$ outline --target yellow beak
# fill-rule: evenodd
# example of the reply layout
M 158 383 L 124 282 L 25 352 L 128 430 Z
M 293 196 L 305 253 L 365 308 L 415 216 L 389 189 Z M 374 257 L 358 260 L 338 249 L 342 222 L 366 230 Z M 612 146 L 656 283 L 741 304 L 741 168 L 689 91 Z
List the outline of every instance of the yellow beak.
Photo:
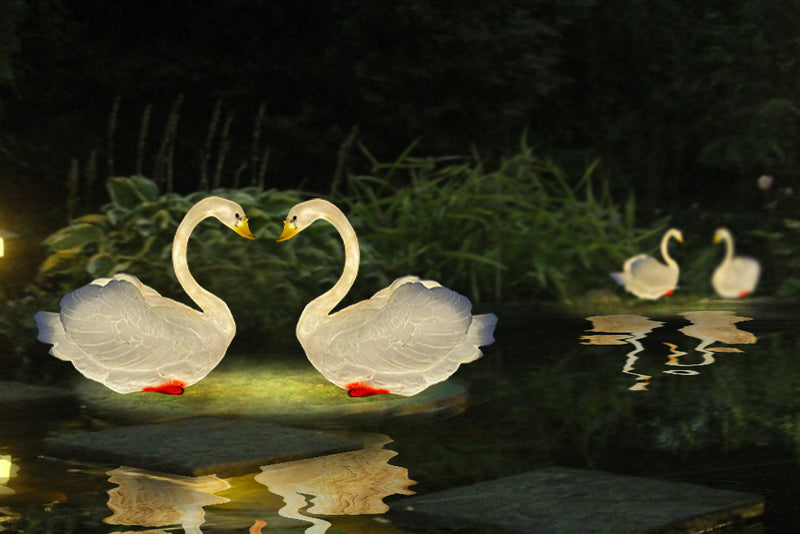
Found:
M 251 239 L 256 239 L 253 233 L 250 231 L 249 226 L 248 219 L 246 218 L 238 222 L 233 229 L 236 233 L 246 238 Z
M 285 241 L 295 236 L 298 232 L 294 225 L 287 221 L 284 221 L 284 227 L 281 235 L 277 238 L 277 242 Z

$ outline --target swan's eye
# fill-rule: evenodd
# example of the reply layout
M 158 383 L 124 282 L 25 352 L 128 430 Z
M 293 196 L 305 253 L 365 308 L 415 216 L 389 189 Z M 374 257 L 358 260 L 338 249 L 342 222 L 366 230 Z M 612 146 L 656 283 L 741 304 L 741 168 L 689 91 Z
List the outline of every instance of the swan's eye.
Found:
M 297 217 L 298 216 L 294 215 L 291 220 L 292 223 L 296 223 L 297 221 Z
M 235 213 L 235 217 L 237 221 L 241 219 L 240 215 L 239 213 Z

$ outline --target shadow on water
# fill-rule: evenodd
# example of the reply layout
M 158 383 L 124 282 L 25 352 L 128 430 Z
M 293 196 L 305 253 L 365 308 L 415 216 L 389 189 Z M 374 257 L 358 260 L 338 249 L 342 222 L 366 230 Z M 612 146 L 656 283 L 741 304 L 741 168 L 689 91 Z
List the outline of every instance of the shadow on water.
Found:
M 800 379 L 800 317 L 781 308 L 736 305 L 698 309 L 637 309 L 635 314 L 567 313 L 526 305 L 501 307 L 495 345 L 485 349 L 485 357 L 461 368 L 452 380 L 465 385 L 468 398 L 463 410 L 369 419 L 341 419 L 337 425 L 326 424 L 323 431 L 355 437 L 366 444 L 364 450 L 265 466 L 258 472 L 238 477 L 181 477 L 115 465 L 81 465 L 42 456 L 41 440 L 49 434 L 103 429 L 124 423 L 112 410 L 101 416 L 90 407 L 70 417 L 38 418 L 20 431 L 18 419 L 0 423 L 0 532 L 107 532 L 148 528 L 194 532 L 267 532 L 277 528 L 289 532 L 412 533 L 383 518 L 392 500 L 415 492 L 422 494 L 554 465 L 606 471 L 760 493 L 768 500 L 763 532 L 795 532 L 800 523 L 793 487 L 799 486 L 800 406 L 796 390 Z M 229 354 L 226 359 L 253 362 L 272 357 Z M 314 419 L 297 419 L 297 426 L 315 427 Z M 235 394 L 247 398 L 247 386 Z

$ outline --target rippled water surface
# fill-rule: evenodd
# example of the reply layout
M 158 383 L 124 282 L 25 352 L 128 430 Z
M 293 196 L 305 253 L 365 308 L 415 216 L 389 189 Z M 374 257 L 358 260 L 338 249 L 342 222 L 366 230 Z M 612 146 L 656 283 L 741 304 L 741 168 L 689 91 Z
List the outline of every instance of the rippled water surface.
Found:
M 244 477 L 181 477 L 118 465 L 90 465 L 48 458 L 44 453 L 41 438 L 63 431 L 97 430 L 123 424 L 124 417 L 98 413 L 88 407 L 76 415 L 21 420 L 13 417 L 0 422 L 0 532 L 275 532 L 410 533 L 386 517 L 387 504 L 412 493 L 424 493 L 554 465 L 593 469 L 760 493 L 767 498 L 767 512 L 762 521 L 763 532 L 796 532 L 800 526 L 800 511 L 796 510 L 800 445 L 800 317 L 788 306 L 717 302 L 694 306 L 579 313 L 551 312 L 532 305 L 504 305 L 494 310 L 500 316 L 495 345 L 485 348 L 485 357 L 460 369 L 454 379 L 465 387 L 466 399 L 449 410 L 383 419 L 326 422 L 323 431 L 365 442 L 365 450 L 264 467 Z M 296 426 L 316 426 L 306 418 Z

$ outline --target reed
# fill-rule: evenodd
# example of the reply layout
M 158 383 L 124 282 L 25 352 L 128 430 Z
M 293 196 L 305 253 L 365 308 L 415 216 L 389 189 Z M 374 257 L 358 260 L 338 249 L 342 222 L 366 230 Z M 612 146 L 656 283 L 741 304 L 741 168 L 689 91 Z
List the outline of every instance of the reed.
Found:
M 217 155 L 215 170 L 213 178 L 213 188 L 216 189 L 220 187 L 222 183 L 222 179 L 225 161 L 231 146 L 231 129 L 234 119 L 234 111 L 229 111 L 226 116 L 221 133 Z
M 394 161 L 381 163 L 362 145 L 357 145 L 371 168 L 369 173 L 346 175 L 340 194 L 328 197 L 344 210 L 358 233 L 362 254 L 359 278 L 345 303 L 366 298 L 398 277 L 409 274 L 435 280 L 468 296 L 473 302 L 525 300 L 576 301 L 592 289 L 616 289 L 607 274 L 640 249 L 640 240 L 654 236 L 660 229 L 636 229 L 633 197 L 621 203 L 612 198 L 606 185 L 594 177 L 598 162 L 590 162 L 582 176 L 572 177 L 524 145 L 519 152 L 489 166 L 476 154 L 435 158 L 413 156 L 413 144 Z M 232 240 L 228 230 L 212 224 L 198 229 L 188 252 L 193 274 L 209 289 L 226 300 L 242 328 L 283 327 L 293 319 L 286 309 L 298 310 L 336 281 L 344 263 L 340 237 L 326 224 L 309 227 L 303 240 L 277 247 L 273 242 L 280 232 L 282 220 L 292 205 L 317 194 L 250 187 L 210 191 L 239 202 L 250 218 L 253 231 L 261 239 L 254 244 Z M 65 284 L 51 293 L 58 296 L 94 278 L 124 271 L 141 276 L 167 296 L 183 297 L 171 270 L 169 248 L 178 223 L 188 209 L 208 192 L 200 191 L 184 196 L 160 191 L 156 182 L 138 176 L 110 178 L 107 183 L 110 199 L 100 213 L 81 216 L 44 240 L 52 253 L 41 265 L 39 284 Z M 243 173 L 247 162 L 240 166 L 237 175 Z
M 347 182 L 348 194 L 341 197 L 357 227 L 360 239 L 375 249 L 375 270 L 398 275 L 410 273 L 438 280 L 479 300 L 522 299 L 553 299 L 569 301 L 592 289 L 608 287 L 608 272 L 636 251 L 637 242 L 649 233 L 635 228 L 635 201 L 631 195 L 624 204 L 613 200 L 605 183 L 595 184 L 594 175 L 599 162 L 591 162 L 582 176 L 575 178 L 568 176 L 552 162 L 538 158 L 529 147 L 523 145 L 518 153 L 504 159 L 494 168 L 488 169 L 477 154 L 466 157 L 419 158 L 411 155 L 413 144 L 395 162 L 379 163 L 362 147 L 365 157 L 372 162 L 372 172 L 365 175 L 350 175 Z
M 121 95 L 117 95 L 114 100 L 109 114 L 109 118 L 107 130 L 107 168 L 108 176 L 115 176 L 115 157 L 114 159 L 115 148 L 114 143 L 117 125 L 119 110 L 121 99 Z
M 143 165 L 150 122 L 153 107 L 152 103 L 147 103 L 144 108 L 140 122 L 139 134 L 137 140 L 137 147 L 134 174 L 138 176 L 143 175 Z M 114 176 L 112 173 L 110 176 Z
M 161 141 L 154 163 L 153 177 L 158 185 L 164 187 L 167 192 L 171 192 L 173 187 L 173 171 L 174 149 L 180 116 L 180 111 L 184 98 L 183 93 L 180 93 L 175 99 L 168 115 Z

